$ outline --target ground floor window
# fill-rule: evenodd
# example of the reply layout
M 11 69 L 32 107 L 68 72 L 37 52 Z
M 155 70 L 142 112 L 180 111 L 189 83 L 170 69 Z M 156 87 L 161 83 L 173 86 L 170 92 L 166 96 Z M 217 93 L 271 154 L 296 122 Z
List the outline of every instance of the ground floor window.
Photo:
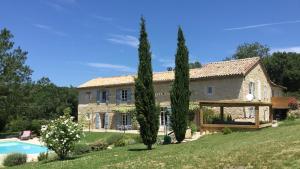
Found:
M 124 125 L 129 125 L 129 121 L 128 118 L 130 118 L 128 114 L 121 114 L 121 124 Z
M 167 124 L 168 116 L 167 112 L 167 108 L 162 107 L 160 113 L 160 125 L 166 125 Z

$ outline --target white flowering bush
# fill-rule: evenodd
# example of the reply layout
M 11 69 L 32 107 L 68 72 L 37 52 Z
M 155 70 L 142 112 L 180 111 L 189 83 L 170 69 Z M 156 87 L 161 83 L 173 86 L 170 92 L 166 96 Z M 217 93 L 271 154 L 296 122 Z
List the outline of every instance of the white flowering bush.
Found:
M 77 124 L 73 121 L 73 117 L 67 114 L 63 115 L 65 116 L 60 116 L 58 119 L 50 121 L 50 123 L 42 128 L 41 135 L 42 140 L 50 150 L 53 150 L 58 156 L 61 160 L 65 159 L 67 157 L 68 153 L 72 151 L 74 148 L 75 143 L 79 142 L 80 139 L 83 134 L 82 126 Z

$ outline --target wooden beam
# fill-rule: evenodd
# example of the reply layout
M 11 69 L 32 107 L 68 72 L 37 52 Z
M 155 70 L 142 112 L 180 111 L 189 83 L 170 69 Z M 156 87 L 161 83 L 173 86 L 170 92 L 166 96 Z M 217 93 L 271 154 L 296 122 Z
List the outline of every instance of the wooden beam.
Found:
M 226 127 L 231 128 L 251 128 L 249 129 L 253 128 L 257 128 L 256 125 L 252 124 L 254 125 L 242 125 L 226 124 L 204 124 L 203 123 L 202 128 L 222 128 Z
M 221 120 L 224 120 L 224 107 L 222 106 L 220 106 L 220 114 Z
M 258 129 L 259 127 L 259 122 L 260 124 L 259 117 L 259 106 L 255 106 L 255 125 Z
M 204 118 L 203 112 L 203 108 L 204 107 L 200 106 L 200 129 L 201 127 L 204 123 L 203 117 Z
M 273 104 L 266 102 L 256 102 L 240 101 L 200 101 L 199 104 L 203 106 L 210 106 L 217 107 L 221 106 L 226 107 L 240 107 L 257 106 L 269 106 Z

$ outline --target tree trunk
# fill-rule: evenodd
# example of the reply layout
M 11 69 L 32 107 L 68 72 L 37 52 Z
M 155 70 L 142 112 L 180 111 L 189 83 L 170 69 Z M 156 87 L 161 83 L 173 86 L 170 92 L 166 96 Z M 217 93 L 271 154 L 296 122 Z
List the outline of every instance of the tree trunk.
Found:
M 152 150 L 152 145 L 150 144 L 148 144 L 147 147 L 148 150 Z

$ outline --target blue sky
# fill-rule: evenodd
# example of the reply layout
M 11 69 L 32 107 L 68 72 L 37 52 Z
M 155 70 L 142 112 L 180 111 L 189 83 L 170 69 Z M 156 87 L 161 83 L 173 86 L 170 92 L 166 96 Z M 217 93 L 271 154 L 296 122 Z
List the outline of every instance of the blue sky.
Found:
M 173 65 L 176 48 L 176 43 L 178 25 L 182 26 L 190 53 L 190 61 L 198 60 L 203 63 L 221 60 L 227 56 L 232 55 L 238 45 L 245 42 L 259 42 L 267 45 L 274 51 L 293 51 L 300 52 L 300 1 L 292 0 L 253 0 L 249 1 L 231 0 L 223 1 L 219 0 L 187 1 L 166 0 L 160 1 L 130 0 L 115 0 L 105 1 L 91 0 L 87 1 L 81 0 L 2 0 L 0 8 L 0 29 L 6 27 L 13 33 L 16 45 L 29 52 L 27 62 L 34 71 L 33 81 L 47 75 L 56 85 L 65 86 L 71 85 L 76 86 L 92 78 L 130 74 L 135 73 L 137 65 L 137 50 L 140 16 L 144 15 L 145 19 L 153 56 L 153 71 L 164 71 L 169 66 Z

